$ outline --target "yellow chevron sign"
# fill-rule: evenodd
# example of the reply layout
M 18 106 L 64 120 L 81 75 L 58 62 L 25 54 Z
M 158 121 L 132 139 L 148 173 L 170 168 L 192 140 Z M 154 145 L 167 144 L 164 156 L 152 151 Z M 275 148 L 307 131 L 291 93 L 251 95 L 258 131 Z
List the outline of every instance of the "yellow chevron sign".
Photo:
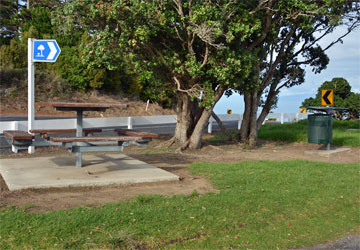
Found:
M 303 113 L 307 113 L 307 109 L 305 108 L 300 108 L 300 111 L 298 112 Z
M 228 115 L 232 114 L 232 110 L 231 109 L 227 109 L 227 114 L 230 114 Z
M 334 90 L 332 89 L 322 89 L 321 92 L 321 105 L 324 106 L 333 106 L 334 104 L 333 98 L 334 96 Z

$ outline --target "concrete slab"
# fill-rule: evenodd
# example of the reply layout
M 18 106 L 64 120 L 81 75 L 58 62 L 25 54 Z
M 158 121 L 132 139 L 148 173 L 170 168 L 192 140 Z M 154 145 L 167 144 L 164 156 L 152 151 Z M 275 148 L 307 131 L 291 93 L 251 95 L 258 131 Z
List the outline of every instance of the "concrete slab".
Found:
M 327 149 L 323 148 L 317 150 L 305 151 L 305 154 L 309 154 L 323 156 L 329 157 L 334 154 L 340 153 L 347 152 L 351 151 L 351 148 L 333 148 L 333 147 L 329 149 L 331 150 L 325 150 Z
M 104 154 L 100 155 L 83 154 L 83 158 L 84 168 L 75 168 L 75 155 L 64 156 L 9 159 L 0 159 L 0 172 L 7 185 L 10 190 L 17 190 L 33 188 L 67 187 L 90 186 L 101 186 L 117 184 L 127 184 L 151 182 L 166 181 L 174 181 L 179 180 L 179 177 L 171 173 L 143 162 L 122 154 Z

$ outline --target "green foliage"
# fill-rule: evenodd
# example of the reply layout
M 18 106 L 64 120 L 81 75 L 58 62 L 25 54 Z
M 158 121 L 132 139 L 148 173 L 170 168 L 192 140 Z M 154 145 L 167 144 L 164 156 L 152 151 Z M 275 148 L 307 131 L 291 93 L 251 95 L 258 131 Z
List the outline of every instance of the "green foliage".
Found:
M 37 34 L 36 39 L 48 39 L 53 38 L 54 32 L 55 31 L 53 25 L 51 24 L 51 20 L 50 16 L 51 12 L 50 9 L 41 7 L 34 7 L 36 8 L 26 9 L 22 10 L 22 15 L 27 16 L 27 20 L 25 20 L 21 26 L 22 32 L 24 32 L 29 31 L 32 27 L 32 29 L 36 30 Z
M 77 46 L 70 47 L 64 46 L 66 47 L 62 47 L 61 55 L 58 59 L 57 64 L 57 71 L 62 78 L 67 79 L 72 87 L 83 90 L 87 89 L 89 84 L 92 79 L 91 75 L 89 70 L 87 70 L 86 66 L 81 63 L 81 59 L 79 57 L 79 50 Z
M 0 67 L 0 79 L 1 87 L 3 88 L 7 88 L 13 86 L 18 86 L 22 83 L 21 82 L 27 79 L 27 70 L 26 68 L 18 69 L 6 68 Z
M 209 2 L 195 1 L 190 4 L 186 2 L 181 3 L 182 15 L 172 1 L 124 1 L 118 0 L 113 2 L 103 1 L 88 1 L 86 5 L 79 1 L 75 1 L 65 5 L 57 11 L 59 17 L 64 14 L 73 17 L 62 24 L 70 31 L 78 24 L 84 24 L 91 32 L 93 41 L 84 46 L 84 58 L 89 68 L 105 67 L 109 70 L 113 70 L 123 63 L 121 59 L 124 58 L 131 68 L 133 73 L 137 75 L 137 80 L 143 85 L 142 96 L 158 102 L 172 102 L 177 101 L 174 94 L 179 87 L 188 93 L 193 98 L 198 98 L 201 90 L 203 93 L 200 107 L 210 107 L 214 105 L 214 99 L 215 89 L 220 85 L 230 87 L 241 84 L 243 79 L 249 75 L 253 60 L 252 55 L 245 50 L 239 50 L 235 44 L 260 29 L 257 18 L 253 18 L 242 8 L 247 4 L 235 4 L 229 1 L 216 5 Z M 234 12 L 234 17 L 240 14 L 241 18 L 227 19 L 225 13 Z M 192 45 L 186 43 L 189 35 L 193 36 Z
M 0 46 L 5 45 L 9 45 L 11 40 L 13 39 L 17 39 L 19 35 L 20 31 L 19 27 L 21 20 L 20 16 L 18 14 L 24 7 L 24 3 L 23 1 L 13 0 L 3 0 L 1 1 L 0 2 L 0 22 L 1 26 L 0 33 Z
M 358 211 L 359 197 L 357 192 L 359 180 L 359 164 L 334 164 L 326 162 L 295 161 L 273 161 L 247 162 L 226 164 L 222 163 L 195 163 L 189 167 L 192 174 L 206 176 L 219 191 L 202 195 L 195 191 L 190 195 L 163 196 L 157 195 L 142 195 L 121 203 L 105 204 L 94 208 L 80 207 L 68 210 L 44 213 L 30 213 L 11 207 L 0 210 L 0 249 L 38 248 L 75 249 L 138 249 L 142 248 L 151 249 L 286 249 L 312 245 L 343 237 L 350 233 L 358 233 Z
M 10 14 L 1 20 L 16 27 L 12 30 L 22 30 L 19 36 L 12 34 L 11 36 L 1 33 L 6 42 L 2 43 L 0 50 L 0 67 L 13 69 L 24 68 L 27 64 L 27 38 L 46 39 L 56 39 L 62 51 L 60 56 L 56 63 L 51 64 L 45 63 L 40 63 L 36 64 L 37 71 L 45 71 L 50 73 L 49 78 L 53 71 L 59 76 L 69 83 L 69 85 L 60 79 L 66 86 L 75 89 L 86 90 L 92 88 L 102 88 L 109 91 L 127 91 L 135 93 L 141 92 L 141 86 L 134 84 L 132 86 L 133 80 L 119 67 L 110 72 L 104 67 L 99 67 L 89 68 L 87 62 L 83 60 L 85 55 L 89 51 L 84 51 L 84 47 L 93 41 L 88 32 L 82 29 L 74 30 L 67 34 L 63 33 L 61 27 L 57 26 L 58 22 L 51 16 L 54 12 L 54 8 L 61 4 L 55 1 L 47 1 L 45 5 L 40 5 L 33 3 L 30 9 L 21 8 L 17 10 L 17 14 Z M 0 10 L 3 12 L 9 11 L 9 8 L 15 9 L 14 1 L 3 1 L 0 6 Z M 9 79 L 9 85 L 16 84 L 15 80 Z
M 27 54 L 26 47 L 22 46 L 19 42 L 13 39 L 12 38 L 9 45 L 2 45 L 0 49 L 0 67 L 15 68 L 23 68 L 27 66 L 27 62 L 26 57 Z
M 344 116 L 348 116 L 348 118 L 358 118 L 360 110 L 360 93 L 351 92 L 351 87 L 347 80 L 343 78 L 338 77 L 333 79 L 330 81 L 326 81 L 319 87 L 315 98 L 310 97 L 306 99 L 302 102 L 302 106 L 304 107 L 317 106 L 321 106 L 321 89 L 334 89 L 334 107 L 348 108 L 348 112 L 347 112 L 340 116 L 341 120 Z

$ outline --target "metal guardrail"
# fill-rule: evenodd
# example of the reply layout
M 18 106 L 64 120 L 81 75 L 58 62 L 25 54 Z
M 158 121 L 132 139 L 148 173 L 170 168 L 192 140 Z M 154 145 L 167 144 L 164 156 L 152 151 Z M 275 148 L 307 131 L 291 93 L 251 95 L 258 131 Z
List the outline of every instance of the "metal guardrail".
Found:
M 131 129 L 135 126 L 151 125 L 172 124 L 176 124 L 176 115 L 164 115 L 160 116 L 149 116 L 127 117 L 92 118 L 84 118 L 83 123 L 83 128 L 114 127 L 125 126 L 129 129 Z M 76 128 L 76 118 L 72 119 L 59 119 L 39 120 L 35 120 L 35 124 L 34 129 L 72 129 Z M 293 113 L 271 113 L 266 117 L 265 121 L 269 119 L 275 119 L 282 124 L 286 122 L 295 122 L 299 120 L 307 118 L 307 114 Z M 7 121 L 3 122 L 0 122 L 0 134 L 5 130 L 22 130 L 27 131 L 27 121 Z M 238 121 L 238 130 L 240 127 L 243 115 L 237 114 L 223 114 L 218 116 L 223 121 Z M 212 126 L 215 120 L 211 117 L 208 127 L 208 132 L 212 133 Z

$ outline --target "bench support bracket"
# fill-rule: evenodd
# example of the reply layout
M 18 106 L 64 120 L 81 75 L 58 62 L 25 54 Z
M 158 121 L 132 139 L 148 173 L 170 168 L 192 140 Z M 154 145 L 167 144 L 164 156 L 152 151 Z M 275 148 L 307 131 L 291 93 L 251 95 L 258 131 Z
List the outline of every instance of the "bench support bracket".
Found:
M 92 152 L 119 152 L 123 151 L 123 147 L 121 146 L 88 146 L 90 147 L 84 146 L 72 146 L 71 151 L 71 152 L 75 153 Z

